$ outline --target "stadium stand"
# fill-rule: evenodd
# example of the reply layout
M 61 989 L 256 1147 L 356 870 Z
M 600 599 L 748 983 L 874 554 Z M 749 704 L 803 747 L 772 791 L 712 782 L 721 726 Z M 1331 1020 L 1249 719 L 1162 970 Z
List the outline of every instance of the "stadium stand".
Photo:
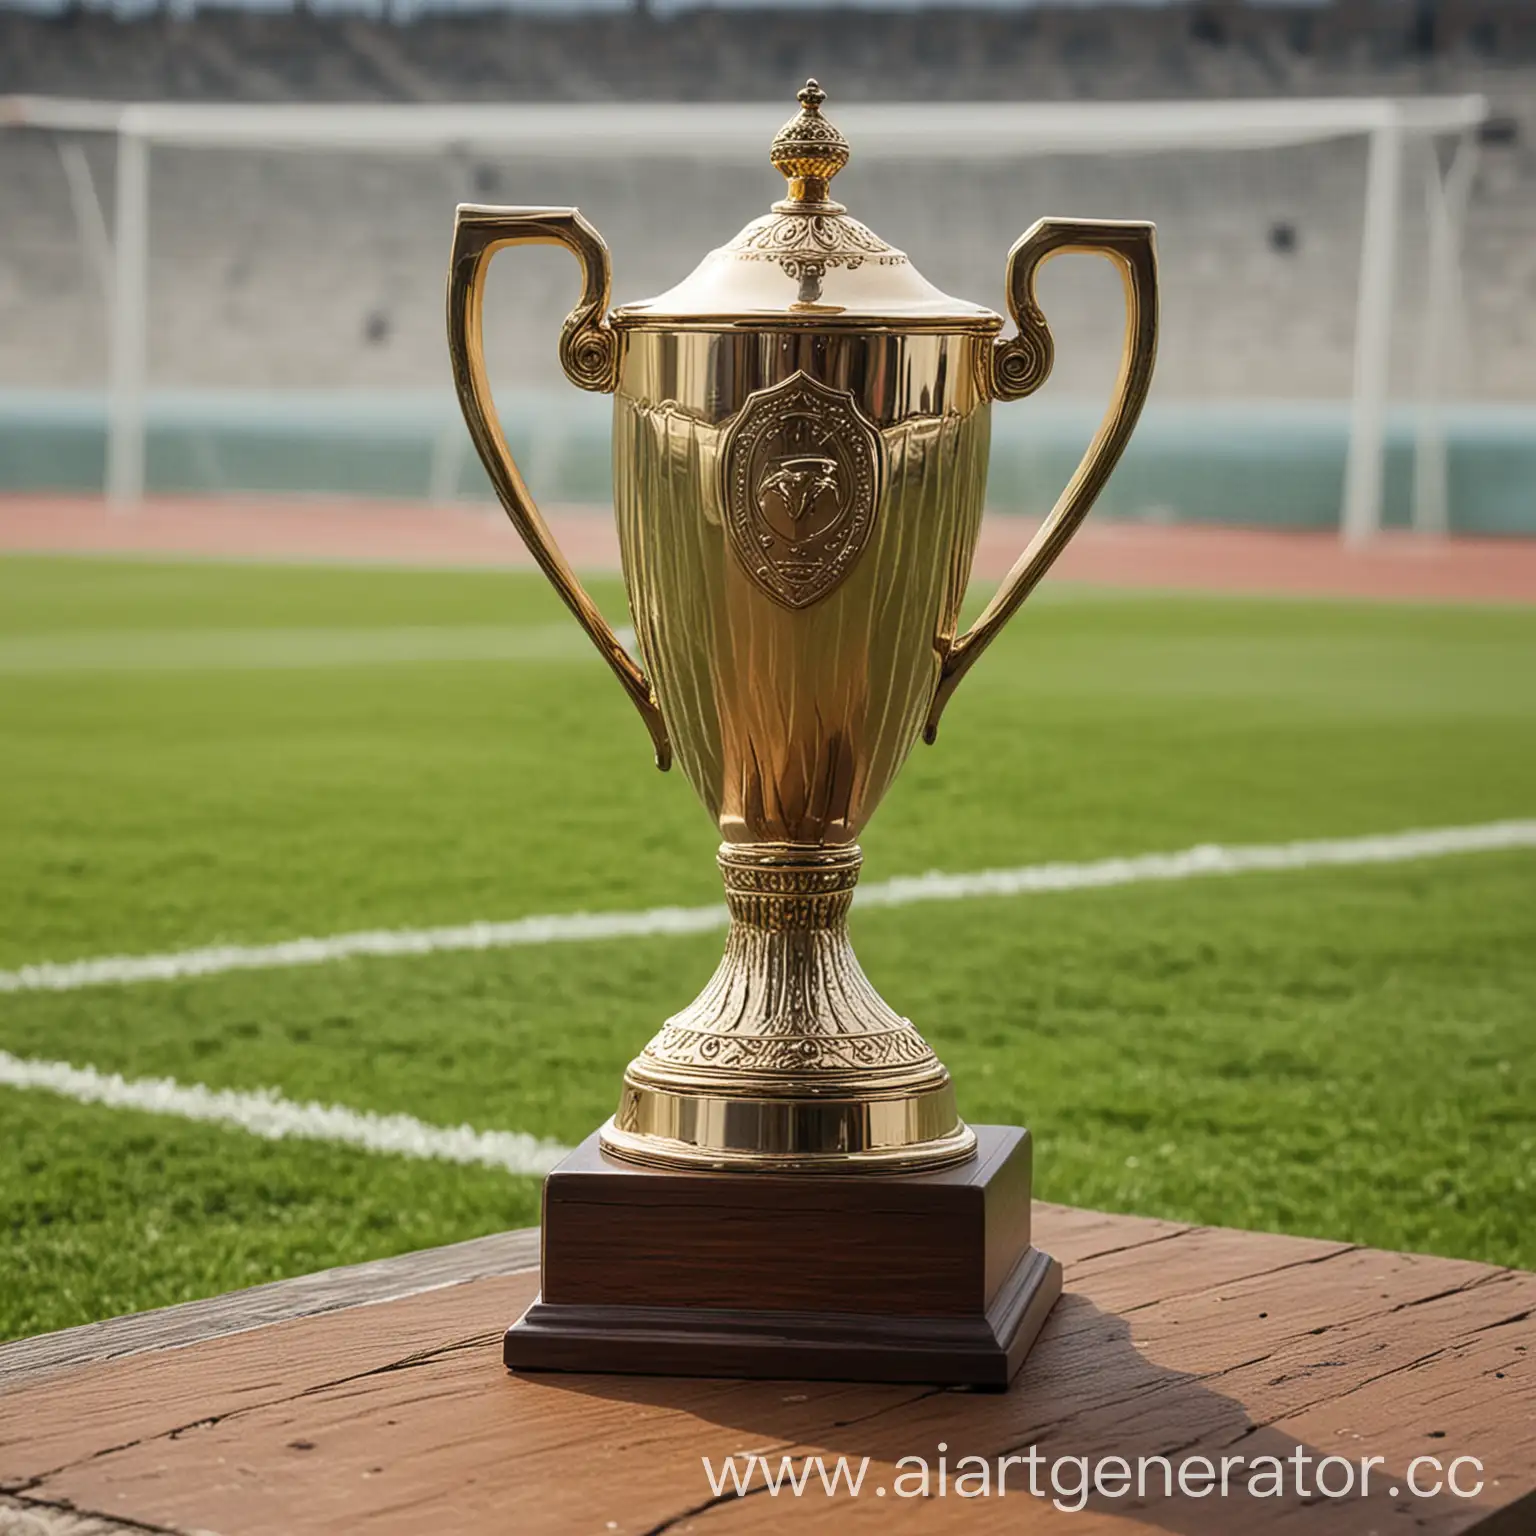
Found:
M 1444 0 L 1440 5 L 1347 0 L 1329 7 L 1216 4 L 1016 10 L 824 11 L 697 10 L 553 16 L 503 12 L 425 16 L 401 25 L 361 18 L 221 10 L 123 21 L 77 7 L 52 18 L 0 10 L 0 91 L 96 98 L 214 100 L 784 100 L 813 71 L 838 100 L 1159 98 L 1484 92 L 1491 100 L 1465 238 L 1467 357 L 1449 361 L 1451 399 L 1530 403 L 1536 387 L 1536 8 L 1508 0 Z M 615 249 L 617 300 L 663 290 L 767 204 L 773 173 L 700 163 L 680 179 L 638 155 L 608 164 L 539 165 L 464 153 L 427 158 L 157 149 L 151 179 L 150 379 L 161 389 L 446 390 L 439 295 L 452 207 L 458 200 L 580 204 Z M 1000 305 L 1003 254 L 1021 229 L 1043 212 L 1156 218 L 1165 262 L 1160 400 L 1341 401 L 1349 397 L 1366 148 L 1359 140 L 1280 151 L 1031 159 L 965 168 L 854 162 L 838 185 L 849 205 L 947 290 Z M 99 388 L 106 367 L 102 287 L 79 237 L 54 135 L 0 134 L 0 388 Z M 536 251 L 495 274 L 490 299 L 493 364 L 509 389 L 561 385 L 551 337 L 574 292 L 574 274 L 561 252 Z M 1058 375 L 1066 394 L 1103 395 L 1118 339 L 1114 279 L 1091 263 L 1048 273 L 1045 297 L 1060 339 Z M 1407 168 L 1393 391 L 1412 398 L 1423 273 L 1422 179 Z M 110 221 L 112 144 L 82 140 Z

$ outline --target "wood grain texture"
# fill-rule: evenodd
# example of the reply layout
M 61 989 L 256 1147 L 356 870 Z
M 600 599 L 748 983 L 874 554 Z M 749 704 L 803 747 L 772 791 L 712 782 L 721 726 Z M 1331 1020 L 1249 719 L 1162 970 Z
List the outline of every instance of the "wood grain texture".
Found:
M 511 1377 L 499 1366 L 500 1326 L 533 1296 L 534 1274 L 483 1277 L 429 1292 L 62 1371 L 0 1397 L 0 1486 L 21 1506 L 37 1500 L 171 1532 L 270 1533 L 657 1533 L 1018 1531 L 1076 1536 L 1169 1532 L 1182 1536 L 1425 1536 L 1528 1536 L 1536 1527 L 1536 1276 L 1479 1265 L 1039 1206 L 1034 1238 L 1066 1263 L 1067 1289 L 1010 1392 L 992 1395 L 894 1386 L 565 1376 Z M 700 1459 L 745 1452 L 871 1456 L 868 1483 L 891 1485 L 898 1456 L 938 1457 L 942 1441 L 949 1463 L 1037 1446 L 1043 1455 L 1263 1454 L 1380 1455 L 1393 1479 L 1420 1453 L 1481 1456 L 1487 1484 L 1481 1499 L 1245 1500 L 1092 1497 L 1083 1514 L 1065 1514 L 1013 1487 L 1004 1499 L 898 1498 L 711 1494 Z
M 540 1258 L 538 1229 L 524 1229 L 267 1284 L 188 1303 L 110 1319 L 0 1345 L 0 1386 L 13 1387 L 53 1371 L 158 1349 L 171 1348 L 298 1317 L 407 1296 L 436 1287 L 536 1267 Z

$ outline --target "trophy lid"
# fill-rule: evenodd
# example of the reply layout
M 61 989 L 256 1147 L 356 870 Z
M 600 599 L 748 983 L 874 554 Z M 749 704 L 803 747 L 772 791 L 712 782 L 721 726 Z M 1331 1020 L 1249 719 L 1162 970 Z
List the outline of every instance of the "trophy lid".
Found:
M 840 131 L 821 114 L 825 94 L 813 78 L 797 93 L 802 111 L 782 127 L 771 143 L 770 159 L 788 181 L 788 195 L 723 246 L 711 252 L 683 282 L 652 300 L 623 306 L 610 316 L 617 326 L 681 325 L 705 329 L 715 324 L 745 326 L 776 322 L 812 326 L 885 324 L 918 329 L 995 331 L 1003 322 L 995 312 L 945 294 L 918 273 L 905 254 L 885 242 L 830 197 L 830 182 L 850 159 L 849 145 Z

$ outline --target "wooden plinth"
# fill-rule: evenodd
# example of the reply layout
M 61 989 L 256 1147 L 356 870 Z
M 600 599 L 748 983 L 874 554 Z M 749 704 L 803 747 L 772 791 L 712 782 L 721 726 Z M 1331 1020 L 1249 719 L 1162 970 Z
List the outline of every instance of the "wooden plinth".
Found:
M 833 1379 L 1007 1388 L 1061 1291 L 1061 1266 L 1031 1244 L 1031 1147 L 1026 1130 L 978 1126 L 978 1156 L 958 1167 L 922 1175 L 789 1175 L 664 1171 L 630 1165 L 602 1154 L 595 1133 L 550 1175 L 545 1185 L 541 1293 L 505 1336 L 504 1359 L 508 1368 L 720 1377 Z

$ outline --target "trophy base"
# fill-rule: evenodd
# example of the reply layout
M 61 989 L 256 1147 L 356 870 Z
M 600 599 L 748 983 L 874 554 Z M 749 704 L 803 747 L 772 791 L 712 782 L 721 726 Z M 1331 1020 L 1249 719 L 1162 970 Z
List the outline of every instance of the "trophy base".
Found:
M 600 1133 L 603 1151 L 630 1161 L 673 1169 L 831 1174 L 931 1171 L 974 1157 L 976 1137 L 960 1119 L 950 1075 L 912 1024 L 888 1005 L 864 975 L 850 944 L 846 920 L 863 857 L 859 847 L 727 842 L 717 852 L 731 921 L 721 962 L 697 999 L 670 1019 L 626 1070 L 617 1111 Z
M 606 1156 L 594 1134 L 549 1175 L 544 1192 L 541 1294 L 505 1335 L 504 1358 L 509 1369 L 726 1377 L 833 1379 L 1007 1388 L 1061 1291 L 1061 1266 L 1030 1242 L 1031 1150 L 1027 1131 L 1010 1127 L 976 1127 L 977 1155 L 962 1165 L 923 1174 L 803 1175 L 652 1169 Z
M 926 1171 L 967 1161 L 977 1152 L 974 1131 L 955 1116 L 953 1091 L 946 1078 L 938 1092 L 881 1100 L 874 1098 L 818 1101 L 730 1098 L 652 1090 L 626 1082 L 620 1113 L 635 1129 L 621 1127 L 617 1115 L 598 1132 L 603 1152 L 646 1166 L 709 1170 L 852 1174 Z

